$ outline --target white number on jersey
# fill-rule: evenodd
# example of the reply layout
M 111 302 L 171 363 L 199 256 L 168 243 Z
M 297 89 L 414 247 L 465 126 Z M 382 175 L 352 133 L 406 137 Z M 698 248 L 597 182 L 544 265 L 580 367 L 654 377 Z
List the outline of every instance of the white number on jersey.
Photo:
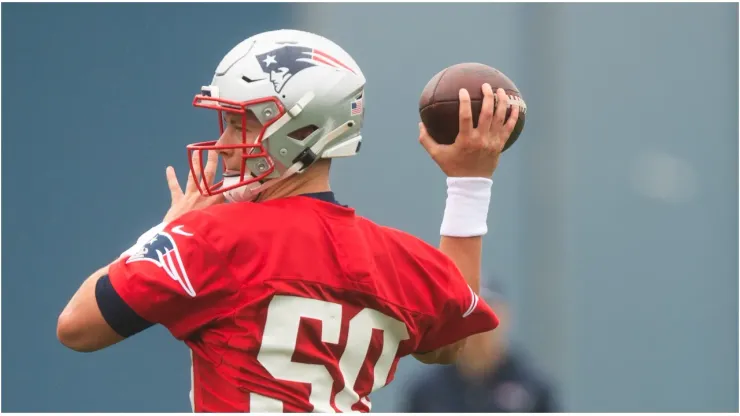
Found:
M 331 396 L 334 380 L 325 365 L 292 362 L 291 358 L 295 350 L 301 318 L 312 318 L 320 321 L 322 326 L 322 342 L 339 344 L 342 318 L 342 306 L 336 303 L 299 297 L 277 295 L 270 301 L 258 361 L 275 379 L 311 384 L 309 401 L 314 407 L 314 412 L 335 413 L 331 403 Z M 338 363 L 334 364 L 341 375 L 345 388 L 334 397 L 334 405 L 342 412 L 351 412 L 351 406 L 361 400 L 369 407 L 369 402 L 365 402 L 354 389 L 358 377 L 369 350 L 373 329 L 383 331 L 383 346 L 381 354 L 374 367 L 373 391 L 385 386 L 400 343 L 410 337 L 404 323 L 367 307 L 350 320 L 345 350 Z M 253 393 L 250 397 L 250 412 L 283 412 L 283 402 Z

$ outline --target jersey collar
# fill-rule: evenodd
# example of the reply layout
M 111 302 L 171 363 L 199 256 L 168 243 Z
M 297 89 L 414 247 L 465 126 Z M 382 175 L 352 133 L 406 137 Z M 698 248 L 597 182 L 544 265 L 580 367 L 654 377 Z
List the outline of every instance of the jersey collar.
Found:
M 317 199 L 325 202 L 332 203 L 337 205 L 341 205 L 336 199 L 334 193 L 331 191 L 326 191 L 322 192 L 306 193 L 299 195 L 302 196 Z

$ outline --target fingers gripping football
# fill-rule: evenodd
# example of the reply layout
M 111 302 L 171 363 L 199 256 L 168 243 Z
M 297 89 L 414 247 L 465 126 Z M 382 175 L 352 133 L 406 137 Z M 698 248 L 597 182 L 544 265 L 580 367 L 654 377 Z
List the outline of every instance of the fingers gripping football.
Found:
M 482 89 L 484 96 L 478 125 L 474 127 L 470 96 L 467 90 L 463 89 L 459 90 L 459 132 L 453 144 L 439 144 L 429 135 L 423 123 L 419 123 L 420 131 L 419 142 L 448 177 L 491 177 L 497 166 L 499 157 L 518 120 L 519 110 L 519 105 L 512 105 L 510 117 L 506 120 L 506 113 L 509 106 L 507 95 L 502 88 L 494 92 L 489 84 L 483 84 Z

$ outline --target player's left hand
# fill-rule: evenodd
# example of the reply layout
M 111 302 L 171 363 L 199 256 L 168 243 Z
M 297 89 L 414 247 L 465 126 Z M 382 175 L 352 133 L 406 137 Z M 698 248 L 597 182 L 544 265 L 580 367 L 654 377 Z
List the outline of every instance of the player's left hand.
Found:
M 171 193 L 171 206 L 164 218 L 163 222 L 168 223 L 190 211 L 200 209 L 224 202 L 225 198 L 223 194 L 208 196 L 203 196 L 198 189 L 192 174 L 188 175 L 188 179 L 184 193 L 179 183 L 173 167 L 169 165 L 166 169 L 167 182 Z M 208 186 L 212 183 L 216 173 L 216 169 L 218 165 L 218 154 L 213 151 L 209 151 L 204 173 L 205 178 L 200 178 L 201 182 L 201 187 Z M 200 159 L 196 151 L 193 155 L 192 163 L 196 173 L 200 171 Z

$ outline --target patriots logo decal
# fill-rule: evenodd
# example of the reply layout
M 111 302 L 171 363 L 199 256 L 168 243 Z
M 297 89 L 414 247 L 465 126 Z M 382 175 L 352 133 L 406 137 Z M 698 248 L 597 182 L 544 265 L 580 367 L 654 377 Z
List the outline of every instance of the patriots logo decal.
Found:
M 141 250 L 130 257 L 126 260 L 126 264 L 141 261 L 145 261 L 153 263 L 158 267 L 164 270 L 169 277 L 180 284 L 184 291 L 191 297 L 195 297 L 196 293 L 191 284 L 188 275 L 174 239 L 169 233 L 162 231 L 146 244 Z
M 280 93 L 291 78 L 296 74 L 304 69 L 316 66 L 327 66 L 344 69 L 354 73 L 352 69 L 335 58 L 319 50 L 307 47 L 291 45 L 286 45 L 262 54 L 255 55 L 258 61 L 262 70 L 270 76 L 270 80 L 273 84 L 276 92 Z

